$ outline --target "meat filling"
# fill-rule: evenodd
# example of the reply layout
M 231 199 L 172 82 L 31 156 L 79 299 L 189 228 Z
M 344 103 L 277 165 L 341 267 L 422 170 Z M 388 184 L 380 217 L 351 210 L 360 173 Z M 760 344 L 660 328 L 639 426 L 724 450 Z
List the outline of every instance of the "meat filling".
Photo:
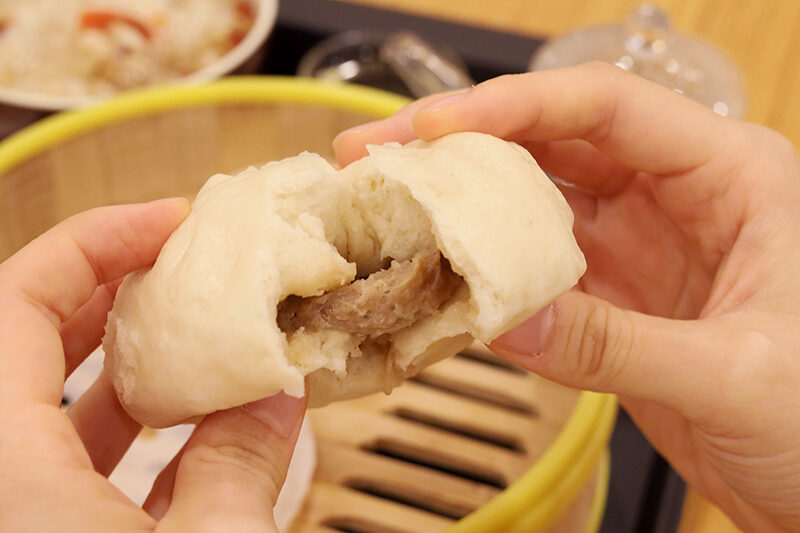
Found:
M 438 250 L 419 252 L 408 261 L 393 261 L 389 267 L 319 296 L 304 298 L 290 296 L 279 304 L 277 321 L 279 328 L 289 336 L 301 328 L 307 331 L 334 329 L 358 336 L 375 338 L 381 335 L 394 333 L 435 312 L 450 298 L 463 281 L 461 277 L 452 271 L 449 263 Z

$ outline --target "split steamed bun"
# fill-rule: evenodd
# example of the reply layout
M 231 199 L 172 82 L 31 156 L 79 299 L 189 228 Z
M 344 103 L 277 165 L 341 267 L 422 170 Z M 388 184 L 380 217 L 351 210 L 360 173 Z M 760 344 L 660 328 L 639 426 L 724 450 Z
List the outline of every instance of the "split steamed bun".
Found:
M 524 148 L 481 133 L 457 133 L 433 141 L 368 147 L 369 156 L 339 171 L 315 154 L 305 153 L 233 176 L 215 175 L 201 189 L 187 218 L 168 240 L 153 267 L 130 274 L 119 288 L 103 341 L 107 369 L 123 406 L 137 421 L 159 428 L 284 391 L 293 396 L 304 395 L 307 375 L 311 406 L 390 389 L 425 366 L 467 347 L 474 338 L 486 343 L 528 318 L 577 282 L 586 264 L 572 234 L 573 215 L 562 196 Z

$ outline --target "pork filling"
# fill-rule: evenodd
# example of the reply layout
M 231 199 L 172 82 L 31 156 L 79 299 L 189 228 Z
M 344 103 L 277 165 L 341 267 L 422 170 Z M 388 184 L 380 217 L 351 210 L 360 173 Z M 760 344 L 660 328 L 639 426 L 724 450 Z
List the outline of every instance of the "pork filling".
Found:
M 302 328 L 310 332 L 326 329 L 332 329 L 362 337 L 375 338 L 401 330 L 419 320 L 435 313 L 451 298 L 463 281 L 459 275 L 453 272 L 447 259 L 437 249 L 418 253 L 407 261 L 392 261 L 388 268 L 373 273 L 366 277 L 318 296 L 305 298 L 289 296 L 279 304 L 277 322 L 281 330 L 289 336 Z

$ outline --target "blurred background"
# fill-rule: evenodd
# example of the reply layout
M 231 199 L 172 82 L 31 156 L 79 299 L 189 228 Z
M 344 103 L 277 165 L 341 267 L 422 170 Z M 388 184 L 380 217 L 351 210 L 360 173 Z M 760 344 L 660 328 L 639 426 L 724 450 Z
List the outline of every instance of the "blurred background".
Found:
M 776 129 L 800 147 L 800 43 L 800 2 L 793 0 L 773 0 L 759 4 L 745 0 L 660 0 L 654 3 L 668 14 L 675 28 L 698 36 L 717 47 L 740 69 L 746 88 L 749 102 L 745 119 Z M 348 0 L 355 3 L 386 8 L 528 35 L 547 37 L 562 35 L 578 28 L 620 23 L 641 3 L 634 0 L 565 0 L 558 2 L 519 0 L 496 0 L 488 4 L 480 0 Z
M 154 85 L 200 83 L 235 74 L 300 76 L 315 79 L 328 88 L 346 82 L 376 87 L 409 98 L 470 85 L 501 74 L 552 68 L 592 59 L 601 59 L 663 84 L 703 103 L 721 115 L 741 118 L 774 128 L 800 147 L 800 3 L 796 0 L 662 0 L 646 6 L 634 0 L 491 0 L 17 0 L 0 0 L 0 136 L 7 136 L 65 109 L 92 109 L 113 96 Z M 95 205 L 192 192 L 210 174 L 311 149 L 327 154 L 332 136 L 341 129 L 396 109 L 403 100 L 382 100 L 380 105 L 365 93 L 335 93 L 354 101 L 349 110 L 319 111 L 325 89 L 306 107 L 296 105 L 304 86 L 262 86 L 282 96 L 255 104 L 259 84 L 212 93 L 170 94 L 169 98 L 133 100 L 21 135 L 0 146 L 0 258 L 7 256 L 43 229 L 71 213 Z M 469 354 L 450 362 L 446 372 L 429 371 L 392 399 L 326 411 L 324 417 L 370 428 L 393 416 L 386 432 L 418 443 L 430 438 L 430 453 L 446 453 L 435 444 L 439 438 L 480 457 L 491 471 L 493 458 L 506 458 L 523 470 L 535 463 L 565 424 L 577 396 L 523 376 L 487 355 Z M 372 470 L 372 460 L 390 476 L 427 479 L 427 468 L 437 468 L 438 481 L 468 492 L 458 501 L 433 504 L 402 490 L 364 484 L 346 487 L 360 494 L 353 505 L 379 505 L 372 514 L 391 516 L 398 528 L 383 529 L 358 522 L 326 522 L 324 527 L 291 531 L 399 532 L 404 511 L 432 526 L 450 522 L 485 504 L 516 479 L 517 469 L 502 480 L 480 472 L 480 460 L 465 471 L 454 467 L 450 457 L 437 463 L 424 454 L 386 448 L 360 453 L 372 444 L 346 442 L 361 451 L 341 450 L 342 428 L 330 428 L 319 415 L 314 427 L 322 444 L 317 472 L 327 483 L 352 484 L 342 468 Z M 720 512 L 689 489 L 645 441 L 624 414 L 620 412 L 610 443 L 611 468 L 606 497 L 601 531 L 614 533 L 738 531 Z M 186 428 L 172 433 L 145 431 L 114 480 L 146 494 L 149 481 L 135 477 L 138 470 L 154 475 L 186 437 Z M 485 419 L 469 430 L 458 425 L 466 413 L 484 413 L 496 425 L 531 422 L 535 435 L 526 434 L 519 443 L 485 433 Z M 95 357 L 68 386 L 66 404 L 75 399 L 100 369 Z M 556 531 L 597 531 L 565 522 Z M 509 396 L 508 388 L 530 386 L 534 393 Z M 328 501 L 321 491 L 321 481 L 312 492 L 317 501 Z M 430 403 L 432 415 L 419 415 L 419 405 Z M 210 102 L 224 101 L 235 105 L 212 110 Z M 181 110 L 195 97 L 198 109 Z M 452 413 L 449 420 L 430 421 L 446 412 Z M 130 108 L 146 102 L 140 114 Z M 402 460 L 405 470 L 391 470 Z M 165 116 L 149 117 L 166 108 Z

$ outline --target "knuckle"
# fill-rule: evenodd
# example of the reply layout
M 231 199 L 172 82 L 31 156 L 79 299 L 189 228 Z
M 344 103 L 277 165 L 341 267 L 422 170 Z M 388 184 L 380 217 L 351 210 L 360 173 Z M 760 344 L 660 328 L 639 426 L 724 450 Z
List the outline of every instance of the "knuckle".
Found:
M 569 345 L 574 349 L 568 351 L 572 354 L 573 367 L 571 370 L 577 374 L 590 379 L 594 386 L 604 388 L 613 383 L 624 367 L 632 349 L 633 329 L 632 323 L 624 313 L 599 304 L 587 310 L 570 331 Z
M 711 367 L 713 373 L 713 386 L 707 393 L 702 402 L 697 402 L 689 408 L 687 415 L 694 419 L 700 426 L 718 428 L 726 426 L 737 432 L 744 428 L 743 421 L 758 423 L 765 412 L 785 408 L 781 403 L 781 391 L 786 389 L 787 377 L 791 375 L 787 366 L 781 363 L 778 349 L 775 343 L 767 334 L 754 330 L 738 330 L 731 328 L 725 331 L 726 341 L 725 348 L 719 352 L 712 354 L 717 356 Z M 796 388 L 793 381 L 789 388 Z
M 770 142 L 778 158 L 782 161 L 796 165 L 798 161 L 798 153 L 793 144 L 790 140 L 774 130 L 769 130 Z
M 750 123 L 742 122 L 741 126 L 746 133 L 747 140 L 745 140 L 751 152 L 754 144 L 761 151 L 773 154 L 782 159 L 795 159 L 798 153 L 790 140 L 778 132 L 766 126 Z
M 726 360 L 721 370 L 720 391 L 723 395 L 731 395 L 736 403 L 741 402 L 743 397 L 753 394 L 770 394 L 771 390 L 767 390 L 763 385 L 767 383 L 778 384 L 781 379 L 781 365 L 776 365 L 775 355 L 777 350 L 774 341 L 763 332 L 755 330 L 745 330 L 731 335 L 730 340 L 731 345 L 730 356 Z
M 595 61 L 578 67 L 585 68 L 589 76 L 595 80 L 592 85 L 591 95 L 592 113 L 587 115 L 592 119 L 586 123 L 586 129 L 581 136 L 593 143 L 601 143 L 606 142 L 614 130 L 619 106 L 618 87 L 623 81 L 622 77 L 627 73 L 618 67 L 602 62 Z
M 190 462 L 194 468 L 213 471 L 239 478 L 244 477 L 255 482 L 276 494 L 277 490 L 277 485 L 282 477 L 279 465 L 281 461 L 274 451 L 268 447 L 252 441 L 247 438 L 238 438 L 236 443 L 199 444 L 187 450 L 184 455 L 184 460 Z
M 618 102 L 616 95 L 613 91 L 606 89 L 599 89 L 596 105 L 596 112 L 594 120 L 587 131 L 584 133 L 584 137 L 594 143 L 603 143 L 608 140 L 615 128 L 615 123 L 617 115 Z

